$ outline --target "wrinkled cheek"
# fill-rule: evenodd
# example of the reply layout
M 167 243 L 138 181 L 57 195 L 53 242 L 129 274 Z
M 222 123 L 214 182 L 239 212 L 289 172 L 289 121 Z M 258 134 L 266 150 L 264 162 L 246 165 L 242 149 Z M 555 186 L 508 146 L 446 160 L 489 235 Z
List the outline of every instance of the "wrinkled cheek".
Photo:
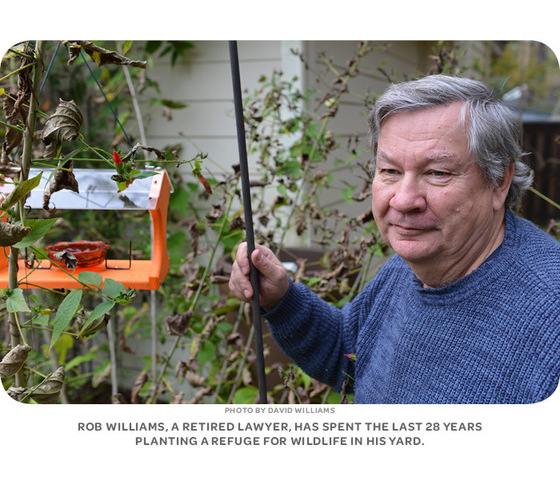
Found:
M 372 196 L 372 213 L 379 230 L 384 238 L 386 237 L 386 228 L 387 226 L 384 220 L 388 210 L 389 206 L 389 198 L 380 191 L 376 191 L 373 185 Z
M 376 184 L 374 180 L 372 187 L 372 209 L 374 214 L 383 215 L 387 211 L 392 194 L 387 188 Z

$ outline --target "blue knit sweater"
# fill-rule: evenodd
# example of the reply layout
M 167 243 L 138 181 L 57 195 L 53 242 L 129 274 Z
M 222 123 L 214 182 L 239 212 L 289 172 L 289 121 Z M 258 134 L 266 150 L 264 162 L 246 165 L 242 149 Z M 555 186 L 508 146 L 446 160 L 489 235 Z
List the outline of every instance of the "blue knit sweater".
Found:
M 502 245 L 474 272 L 448 286 L 437 289 L 425 289 L 400 256 L 392 257 L 363 291 L 350 303 L 339 309 L 322 301 L 305 286 L 291 282 L 288 293 L 274 310 L 264 315 L 278 344 L 306 373 L 338 390 L 349 374 L 354 388 L 354 403 L 530 403 L 540 401 L 551 395 L 558 383 L 560 364 L 560 244 L 531 223 L 508 212 L 506 218 L 506 232 Z M 344 354 L 355 354 L 356 361 L 349 360 Z

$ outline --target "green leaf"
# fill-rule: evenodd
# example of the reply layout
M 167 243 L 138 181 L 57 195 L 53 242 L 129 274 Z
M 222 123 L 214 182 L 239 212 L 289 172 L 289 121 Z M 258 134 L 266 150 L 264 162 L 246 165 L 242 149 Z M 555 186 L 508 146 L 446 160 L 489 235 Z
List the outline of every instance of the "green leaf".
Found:
M 22 249 L 30 246 L 35 243 L 45 235 L 59 219 L 42 219 L 36 220 L 32 219 L 24 220 L 24 226 L 31 227 L 31 231 L 20 241 L 12 246 L 16 248 Z
M 103 282 L 103 277 L 99 273 L 88 271 L 84 271 L 79 274 L 78 279 L 82 284 L 99 288 Z
M 83 290 L 72 290 L 64 299 L 61 303 L 56 314 L 53 324 L 53 332 L 49 349 L 50 350 L 56 342 L 62 333 L 68 326 L 75 315 L 79 307 L 83 293 Z
M 322 278 L 318 277 L 312 277 L 308 279 L 305 282 L 306 285 L 311 286 L 318 283 L 322 281 Z
M 342 190 L 341 195 L 343 199 L 351 205 L 353 205 L 354 201 L 352 197 L 357 186 L 348 186 L 348 188 Z
M 121 283 L 106 277 L 102 290 L 104 294 L 112 298 L 118 298 L 121 294 L 126 293 L 126 287 Z
M 217 349 L 215 344 L 211 342 L 207 341 L 202 344 L 197 357 L 198 362 L 203 365 L 211 360 L 216 358 L 217 353 Z
M 42 172 L 33 178 L 27 180 L 15 185 L 14 189 L 4 200 L 0 206 L 0 210 L 6 211 L 14 205 L 25 197 L 32 190 L 37 187 L 41 180 Z
M 11 313 L 22 312 L 30 312 L 21 288 L 15 288 L 7 293 L 6 307 L 7 311 Z
M 50 318 L 50 314 L 38 314 L 33 318 L 33 322 L 35 325 L 42 326 L 48 326 Z
M 122 54 L 124 55 L 128 52 L 131 47 L 133 43 L 133 41 L 125 41 L 125 42 Z
M 306 374 L 302 372 L 301 378 L 304 384 L 305 389 L 311 385 L 311 378 Z
M 62 365 L 67 361 L 66 357 L 69 350 L 73 349 L 75 341 L 74 337 L 70 335 L 66 334 L 62 334 L 58 339 L 54 346 L 55 351 L 57 355 L 57 360 L 58 365 Z M 45 357 L 49 357 L 46 354 Z
M 136 179 L 143 179 L 157 175 L 159 175 L 158 172 L 152 171 L 143 171 L 133 176 Z
M 188 191 L 181 187 L 177 187 L 173 193 L 170 198 L 169 206 L 170 211 L 175 210 L 179 212 L 184 216 L 188 215 L 189 207 L 189 203 L 191 196 L 192 191 Z
M 96 306 L 91 313 L 89 317 L 85 323 L 82 329 L 82 333 L 86 329 L 87 329 L 90 324 L 98 319 L 107 313 L 109 313 L 116 303 L 115 301 L 111 301 L 107 300 Z
M 41 248 L 38 248 L 33 246 L 30 248 L 38 259 L 48 259 L 48 252 Z
M 153 106 L 160 106 L 158 105 L 164 106 L 171 109 L 183 109 L 187 107 L 188 106 L 187 104 L 176 101 L 165 99 L 152 99 L 150 103 Z
M 287 160 L 277 171 L 277 175 L 289 175 L 295 178 L 300 178 L 302 173 L 300 165 L 297 160 Z
M 85 362 L 91 361 L 97 357 L 97 355 L 94 351 L 84 355 L 79 355 L 75 357 L 68 362 L 64 365 L 64 370 L 67 372 L 71 369 Z
M 181 261 L 185 254 L 186 254 L 184 246 L 187 238 L 184 232 L 178 232 L 169 236 L 167 243 L 169 253 L 175 255 L 175 258 L 171 259 L 182 263 Z
M 233 400 L 233 404 L 254 404 L 258 395 L 258 389 L 251 387 L 246 387 L 238 390 L 235 394 Z

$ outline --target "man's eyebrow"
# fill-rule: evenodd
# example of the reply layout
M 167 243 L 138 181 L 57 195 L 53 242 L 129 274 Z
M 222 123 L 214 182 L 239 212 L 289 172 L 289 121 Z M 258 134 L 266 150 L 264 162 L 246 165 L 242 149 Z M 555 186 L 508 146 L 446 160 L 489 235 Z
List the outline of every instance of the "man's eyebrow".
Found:
M 396 163 L 396 161 L 390 156 L 384 152 L 382 151 L 378 151 L 377 153 L 376 160 L 379 161 L 379 160 L 390 163 Z
M 460 157 L 452 152 L 442 151 L 438 152 L 432 153 L 427 156 L 426 160 L 430 162 L 441 162 L 458 160 Z M 382 151 L 378 151 L 376 158 L 377 161 L 381 161 L 392 164 L 397 164 L 398 162 L 388 154 Z
M 428 155 L 427 159 L 430 161 L 435 162 L 441 162 L 445 161 L 452 160 L 459 158 L 457 155 L 450 152 L 444 152 L 446 151 L 442 152 L 439 152 Z

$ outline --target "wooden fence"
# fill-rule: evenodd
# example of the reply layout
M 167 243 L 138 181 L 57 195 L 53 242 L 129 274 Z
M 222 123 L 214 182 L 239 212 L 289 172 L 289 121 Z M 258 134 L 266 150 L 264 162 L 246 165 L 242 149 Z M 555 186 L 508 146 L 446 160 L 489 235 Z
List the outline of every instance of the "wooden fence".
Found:
M 535 177 L 533 187 L 560 205 L 560 123 L 552 123 L 526 123 L 524 127 L 523 150 L 530 153 L 525 159 L 533 169 Z M 528 193 L 522 201 L 521 213 L 530 220 L 541 226 L 547 226 L 552 218 L 560 222 L 560 211 L 544 200 L 533 193 Z

